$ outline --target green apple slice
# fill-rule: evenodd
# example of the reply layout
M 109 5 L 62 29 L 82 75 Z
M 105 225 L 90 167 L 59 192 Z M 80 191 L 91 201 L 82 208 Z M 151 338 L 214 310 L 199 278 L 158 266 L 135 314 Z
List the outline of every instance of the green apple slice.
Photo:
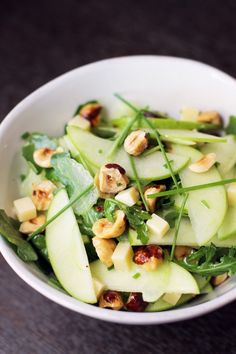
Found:
M 75 298 L 87 303 L 97 303 L 97 298 L 96 297 L 88 260 L 82 237 L 74 214 L 72 208 L 69 208 L 51 223 L 46 227 L 46 243 L 50 262 L 57 278 L 67 292 Z M 69 202 L 69 199 L 65 189 L 61 189 L 55 196 L 50 206 L 47 217 L 48 221 L 50 219 Z
M 223 222 L 221 226 L 218 231 L 218 238 L 221 240 L 228 239 L 235 235 L 236 238 L 236 206 L 229 206 Z
M 107 267 L 98 260 L 90 264 L 91 270 L 93 276 L 105 285 L 106 289 L 114 290 L 124 292 L 142 292 L 144 301 L 153 302 L 160 298 L 165 292 L 188 293 L 198 294 L 199 290 L 196 282 L 190 273 L 175 263 L 170 262 L 165 262 L 154 271 L 147 272 L 145 270 L 133 263 L 130 269 L 125 271 L 119 271 L 115 269 L 108 270 Z M 139 278 L 133 276 L 139 272 Z
M 107 156 L 111 150 L 113 143 L 112 141 L 98 137 L 90 133 L 71 126 L 67 128 L 68 134 L 72 142 L 78 150 L 86 159 L 90 163 L 97 166 L 97 170 L 104 164 L 109 162 L 118 163 L 125 169 L 127 174 L 131 179 L 134 178 L 133 171 L 131 167 L 129 157 L 123 148 L 120 149 L 113 160 L 109 159 Z M 143 180 L 161 180 L 170 177 L 170 173 L 161 152 L 157 151 L 151 154 L 134 158 L 137 171 L 139 178 Z M 176 155 L 171 153 L 167 154 L 170 161 L 172 161 L 172 168 L 175 174 L 185 167 L 189 159 L 185 156 Z
M 216 142 L 219 143 L 223 143 L 227 140 L 223 137 L 219 137 L 195 131 L 185 130 L 162 129 L 159 129 L 159 132 L 161 136 L 167 140 L 170 139 L 176 139 L 186 141 L 184 140 L 189 140 L 193 142 L 207 142 L 212 143 Z
M 99 280 L 103 285 L 104 283 L 106 289 L 114 290 L 124 292 L 142 292 L 144 301 L 152 302 L 157 300 L 163 295 L 168 284 L 170 273 L 170 268 L 169 263 L 165 262 L 159 267 L 154 271 L 148 272 L 143 269 L 134 263 L 133 262 L 129 270 L 124 271 L 116 270 L 115 268 L 110 270 L 99 260 L 90 263 L 91 270 L 93 277 Z M 135 277 L 136 274 L 140 274 L 138 278 Z
M 202 189 L 190 192 L 187 202 L 187 209 L 196 238 L 198 245 L 206 245 L 216 234 L 224 219 L 227 208 L 227 203 L 226 192 L 224 186 L 217 186 L 209 189 Z M 179 173 L 183 187 L 188 187 L 190 186 L 204 184 L 221 180 L 221 176 L 216 167 L 212 166 L 211 169 L 204 173 L 197 173 L 193 172 L 187 167 Z M 191 158 L 191 163 L 199 160 L 202 156 L 201 152 L 193 148 L 181 145 L 173 145 L 171 151 L 176 154 L 180 154 L 182 156 L 187 156 Z
M 222 178 L 226 178 L 226 174 L 231 170 L 236 163 L 236 141 L 234 136 L 233 135 L 229 135 L 224 137 L 226 139 L 226 143 L 217 143 L 207 144 L 203 146 L 201 150 L 203 154 L 206 154 L 214 152 L 216 154 L 217 162 L 219 162 L 218 170 L 222 176 Z

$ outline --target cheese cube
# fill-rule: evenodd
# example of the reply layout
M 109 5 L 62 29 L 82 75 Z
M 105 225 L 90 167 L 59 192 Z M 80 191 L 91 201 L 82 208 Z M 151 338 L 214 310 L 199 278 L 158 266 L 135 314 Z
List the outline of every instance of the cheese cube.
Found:
M 27 221 L 36 217 L 37 215 L 36 208 L 32 200 L 28 197 L 23 197 L 25 198 L 18 199 L 13 202 L 18 220 L 21 222 Z
M 71 119 L 68 123 L 69 126 L 75 126 L 83 130 L 90 130 L 90 127 L 91 125 L 89 121 L 83 117 L 79 115 L 76 115 L 75 117 Z
M 197 109 L 188 107 L 184 107 L 183 109 L 182 107 L 180 114 L 181 112 L 180 119 L 180 120 L 185 121 L 189 121 L 196 122 L 199 114 L 199 111 Z
M 130 207 L 136 204 L 139 199 L 139 193 L 135 187 L 131 187 L 118 193 L 115 197 L 115 199 Z
M 180 298 L 182 294 L 178 293 L 166 293 L 163 297 L 162 299 L 168 303 L 174 306 L 175 305 L 176 305 Z
M 154 212 L 151 216 L 151 217 L 146 223 L 150 231 L 156 234 L 160 237 L 162 237 L 167 233 L 170 228 L 169 224 L 163 219 L 156 214 Z
M 230 206 L 232 206 L 236 205 L 236 183 L 232 183 L 228 185 L 227 192 L 228 202 Z
M 129 242 L 127 241 L 123 241 L 119 242 L 115 249 L 114 253 L 113 251 L 112 259 L 115 269 L 121 271 L 125 271 L 129 269 L 131 265 L 133 256 L 133 251 L 131 246 Z
M 99 298 L 105 289 L 105 285 L 98 280 L 99 279 L 93 278 L 93 282 L 95 293 L 98 300 Z

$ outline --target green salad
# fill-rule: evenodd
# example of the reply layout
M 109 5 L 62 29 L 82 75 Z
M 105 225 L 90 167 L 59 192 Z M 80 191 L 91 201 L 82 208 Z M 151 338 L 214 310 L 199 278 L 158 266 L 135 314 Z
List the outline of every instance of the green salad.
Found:
M 163 311 L 178 306 L 213 290 L 236 272 L 236 117 L 230 116 L 228 126 L 224 127 L 221 115 L 215 111 L 200 111 L 194 108 L 182 108 L 180 119 L 176 120 L 165 113 L 156 111 L 148 107 L 138 107 L 118 94 L 114 95 L 125 108 L 119 117 L 107 117 L 105 107 L 95 100 L 81 104 L 66 125 L 63 137 L 52 138 L 41 132 L 27 132 L 23 134 L 22 154 L 24 158 L 26 173 L 19 176 L 19 197 L 13 203 L 11 217 L 0 209 L 0 233 L 24 262 L 32 262 L 47 275 L 49 284 L 61 291 L 81 301 L 101 307 L 116 310 L 139 312 Z

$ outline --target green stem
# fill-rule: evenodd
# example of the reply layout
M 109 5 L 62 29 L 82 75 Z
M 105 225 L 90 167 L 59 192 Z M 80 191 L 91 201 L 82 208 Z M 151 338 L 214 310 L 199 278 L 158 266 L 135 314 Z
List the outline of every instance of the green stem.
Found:
M 138 175 L 136 168 L 135 163 L 133 156 L 129 155 L 130 163 L 131 163 L 131 167 L 133 171 L 135 181 L 140 194 L 142 200 L 145 207 L 148 212 L 149 210 L 148 205 L 143 193 L 142 187 Z
M 140 113 L 137 113 L 123 129 L 120 133 L 118 137 L 115 141 L 108 155 L 109 158 L 112 158 L 115 154 L 119 148 L 123 143 L 130 131 L 134 123 L 136 122 L 140 115 Z
M 172 168 L 171 165 L 171 164 L 166 153 L 159 134 L 157 130 L 154 128 L 152 123 L 144 117 L 142 110 L 140 110 L 138 109 L 125 99 L 123 97 L 116 93 L 115 96 L 116 97 L 133 110 L 137 113 L 137 117 L 141 115 L 142 119 L 142 121 L 146 123 L 152 130 L 155 137 L 159 146 L 163 156 L 166 162 L 166 164 L 169 170 L 173 181 L 177 189 L 179 188 L 178 183 Z M 132 123 L 131 127 L 133 125 L 133 121 Z
M 218 181 L 205 184 L 197 185 L 192 186 L 183 188 L 168 190 L 169 191 L 160 192 L 148 195 L 148 198 L 152 198 L 168 196 L 189 192 L 197 190 L 211 188 L 217 186 L 224 185 L 236 182 L 236 178 L 234 178 L 230 179 L 220 180 Z
M 83 192 L 80 193 L 61 209 L 51 218 L 47 221 L 34 232 L 31 234 L 29 236 L 27 240 L 31 240 L 32 238 L 40 233 L 50 224 L 64 212 L 69 208 L 76 202 L 91 190 L 94 186 L 92 183 L 90 186 L 86 188 Z
M 176 187 L 176 189 L 179 189 L 178 183 L 172 168 L 171 165 L 171 164 L 165 151 L 163 144 L 162 144 L 160 135 L 158 131 L 153 127 L 152 123 L 143 116 L 143 119 L 146 123 L 152 130 L 155 137 L 159 146 L 163 156 L 165 160 L 173 181 Z
M 176 243 L 179 231 L 181 220 L 184 212 L 184 208 L 187 200 L 188 198 L 188 194 L 186 194 L 182 202 L 178 218 L 175 231 L 173 242 L 171 250 L 170 260 L 172 261 L 174 256 L 175 246 L 176 248 Z

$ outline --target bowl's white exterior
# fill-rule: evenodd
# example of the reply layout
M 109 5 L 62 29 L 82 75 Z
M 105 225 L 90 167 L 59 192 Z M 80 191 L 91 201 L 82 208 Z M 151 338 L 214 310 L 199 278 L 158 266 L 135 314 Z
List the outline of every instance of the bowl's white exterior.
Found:
M 178 116 L 180 108 L 184 106 L 192 106 L 204 110 L 216 110 L 226 117 L 236 112 L 236 81 L 222 72 L 207 65 L 190 60 L 170 57 L 154 56 L 132 56 L 105 60 L 84 66 L 65 74 L 45 85 L 26 98 L 11 111 L 0 126 L 0 161 L 2 168 L 0 176 L 0 207 L 9 209 L 13 198 L 17 196 L 16 182 L 17 178 L 15 171 L 20 171 L 17 165 L 20 143 L 20 135 L 26 131 L 34 131 L 45 132 L 52 136 L 62 134 L 64 125 L 71 116 L 79 103 L 87 100 L 96 98 L 106 105 L 111 116 L 117 111 L 118 101 L 113 97 L 113 93 L 118 92 L 128 98 L 144 105 L 148 104 L 152 107 L 169 113 Z M 209 296 L 202 297 L 188 305 L 178 309 L 157 313 L 139 313 L 117 312 L 103 309 L 83 303 L 66 295 L 51 287 L 47 283 L 47 279 L 34 267 L 21 261 L 0 236 L 0 249 L 4 258 L 20 277 L 35 289 L 52 300 L 66 307 L 83 314 L 100 319 L 118 323 L 133 324 L 155 324 L 171 322 L 191 318 L 209 312 L 228 303 L 236 298 L 236 279 L 233 277 Z

